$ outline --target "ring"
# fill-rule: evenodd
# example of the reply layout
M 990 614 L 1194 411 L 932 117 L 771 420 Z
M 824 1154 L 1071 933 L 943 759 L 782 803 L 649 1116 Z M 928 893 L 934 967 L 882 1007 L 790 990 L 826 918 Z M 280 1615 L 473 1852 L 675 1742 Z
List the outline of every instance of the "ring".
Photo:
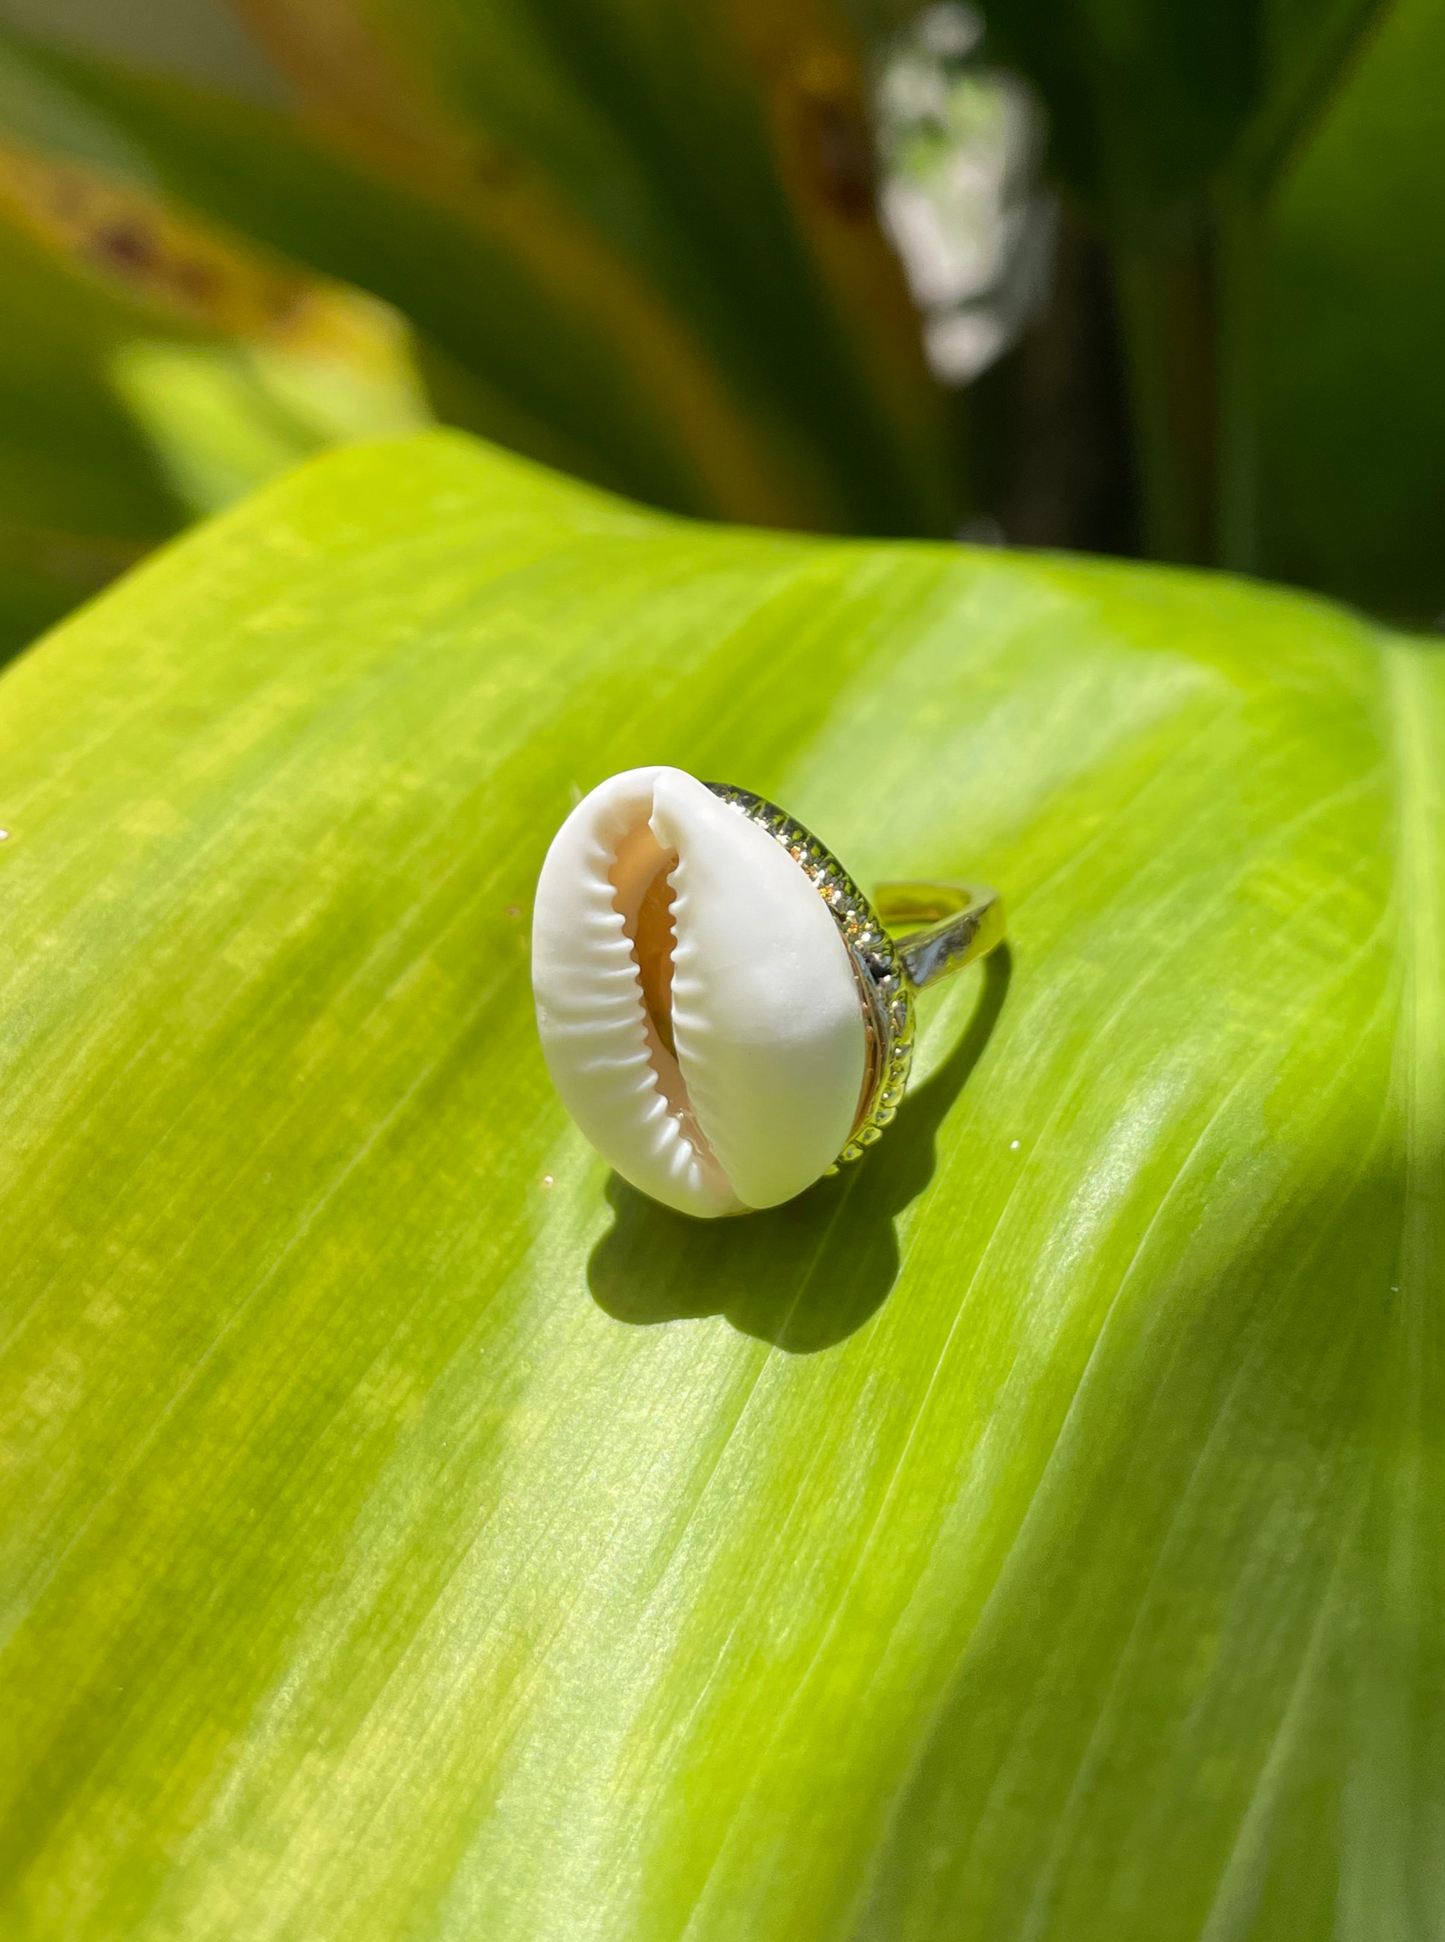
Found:
M 710 1218 L 775 1206 L 866 1151 L 895 1117 L 906 1087 L 914 1045 L 914 994 L 989 952 L 1005 940 L 1004 912 L 997 892 L 983 885 L 885 883 L 871 903 L 829 849 L 783 809 L 748 791 L 657 765 L 616 774 L 581 800 L 554 837 L 539 876 L 533 920 L 533 984 L 543 1057 L 562 1101 L 593 1146 L 637 1189 L 680 1212 Z

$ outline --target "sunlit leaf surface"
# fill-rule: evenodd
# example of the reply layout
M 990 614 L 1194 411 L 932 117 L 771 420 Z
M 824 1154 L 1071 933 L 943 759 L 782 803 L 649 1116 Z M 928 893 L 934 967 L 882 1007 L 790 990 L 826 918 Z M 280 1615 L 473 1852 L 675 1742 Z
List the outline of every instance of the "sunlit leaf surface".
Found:
M 1445 1062 L 1440 851 L 1441 677 L 1430 651 L 1298 598 L 1221 580 L 993 553 L 803 541 L 670 523 L 441 435 L 317 460 L 136 573 L 0 681 L 4 1333 L 2 1927 L 7 1939 L 371 1942 L 384 1938 L 982 1942 L 1391 1942 L 1441 1929 L 1440 1231 Z M 551 1096 L 534 1039 L 525 966 L 529 896 L 546 842 L 579 787 L 651 759 L 759 788 L 795 809 L 863 876 L 978 873 L 1010 898 L 1014 954 L 930 1010 L 923 1085 L 868 1161 L 769 1217 L 692 1226 L 611 1184 Z

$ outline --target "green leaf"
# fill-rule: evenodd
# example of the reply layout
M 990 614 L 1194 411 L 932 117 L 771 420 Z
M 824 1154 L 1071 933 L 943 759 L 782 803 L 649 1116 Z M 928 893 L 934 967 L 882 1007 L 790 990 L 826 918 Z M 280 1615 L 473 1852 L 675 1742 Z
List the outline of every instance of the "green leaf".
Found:
M 0 662 L 181 524 L 185 517 L 147 446 L 107 382 L 107 365 L 127 327 L 134 331 L 140 322 L 135 310 L 85 282 L 32 239 L 7 224 L 0 208 Z
M 826 0 L 805 21 L 773 20 L 774 9 L 619 7 L 605 20 L 594 5 L 459 11 L 441 1 L 361 13 L 343 2 L 326 10 L 258 7 L 314 111 L 306 122 L 72 54 L 9 41 L 9 57 L 137 153 L 174 196 L 297 260 L 387 299 L 470 384 L 464 421 L 549 462 L 676 509 L 774 524 L 887 532 L 948 532 L 956 522 L 955 464 L 940 392 L 926 374 L 918 325 L 873 210 L 858 49 Z M 55 114 L 46 124 L 61 147 L 73 139 Z
M 1445 1914 L 1437 1815 L 1445 1736 L 1440 1519 L 1445 679 L 1431 650 L 1304 599 L 1218 578 L 958 549 L 807 541 L 665 521 L 449 435 L 328 455 L 166 552 L 12 668 L 0 684 L 4 1300 L 2 1927 L 15 1941 L 420 1937 L 1128 1942 L 1370 1942 L 1436 1933 Z M 542 853 L 577 788 L 653 759 L 764 790 L 814 826 L 861 877 L 970 873 L 999 883 L 1012 908 L 1012 959 L 945 992 L 924 1021 L 924 1082 L 868 1159 L 772 1215 L 694 1226 L 620 1189 L 567 1123 L 543 1075 L 527 991 L 527 907 Z
M 1445 215 L 1437 189 L 1445 168 L 1445 138 L 1437 105 L 1445 66 L 1445 13 L 1430 0 L 1397 0 L 1374 43 L 1280 188 L 1270 213 L 1270 344 L 1264 396 L 1266 559 L 1271 569 L 1391 613 L 1437 622 L 1445 612 L 1445 498 L 1441 454 L 1445 447 Z
M 1356 327 L 1371 305 L 1347 304 L 1332 324 L 1329 305 L 1301 299 L 1297 261 L 1280 277 L 1268 202 L 1386 7 L 1381 0 L 1230 0 L 1206 9 L 1162 0 L 988 0 L 985 9 L 998 46 L 1032 77 L 1050 110 L 1052 165 L 1103 233 L 1112 254 L 1114 291 L 1130 397 L 1132 447 L 1144 550 L 1156 557 L 1254 571 L 1288 549 L 1275 543 L 1275 530 L 1302 524 L 1315 556 L 1302 578 L 1340 589 L 1341 576 L 1320 571 L 1320 559 L 1335 552 L 1330 520 L 1310 524 L 1311 499 L 1337 492 L 1343 504 L 1361 496 L 1337 464 L 1321 475 L 1318 436 L 1272 441 L 1280 414 L 1270 385 L 1298 394 L 1293 373 L 1325 358 L 1350 390 L 1364 393 L 1375 342 Z M 1405 510 L 1401 552 L 1414 563 L 1435 544 L 1436 520 L 1418 497 Z M 1334 416 L 1334 402 L 1317 383 L 1294 428 Z M 1391 614 L 1419 616 L 1419 607 L 1399 589 L 1378 603 Z M 1396 301 L 1402 277 L 1367 280 L 1379 305 Z M 1405 395 L 1413 401 L 1423 366 L 1413 337 Z M 1374 156 L 1359 149 L 1353 165 L 1369 179 Z M 1277 281 L 1296 289 L 1271 305 Z M 1397 516 L 1406 493 L 1395 492 L 1390 513 Z
M 156 198 L 119 185 L 107 174 L 0 147 L 0 660 L 195 515 L 222 506 L 307 453 L 346 438 L 415 430 L 428 419 L 405 328 L 392 312 L 355 292 L 327 286 L 178 219 Z
M 1228 169 L 1246 168 L 1264 181 L 1280 164 L 1327 94 L 1384 0 L 1228 0 L 1209 8 L 1179 6 L 1172 0 L 986 0 L 984 11 L 1000 48 L 1018 61 L 1039 86 L 1051 112 L 1054 162 L 1076 193 L 1099 212 L 1112 232 L 1149 247 L 1157 247 Z

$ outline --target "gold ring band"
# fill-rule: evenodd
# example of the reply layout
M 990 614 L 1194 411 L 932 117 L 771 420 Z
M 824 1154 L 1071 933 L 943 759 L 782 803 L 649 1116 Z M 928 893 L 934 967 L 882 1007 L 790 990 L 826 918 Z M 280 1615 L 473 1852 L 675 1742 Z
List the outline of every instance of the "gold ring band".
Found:
M 1006 924 L 1002 899 L 992 886 L 931 881 L 883 883 L 876 888 L 873 901 L 880 917 L 890 931 L 902 926 L 923 926 L 894 941 L 906 973 L 915 989 L 927 988 L 989 953 L 1005 940 Z

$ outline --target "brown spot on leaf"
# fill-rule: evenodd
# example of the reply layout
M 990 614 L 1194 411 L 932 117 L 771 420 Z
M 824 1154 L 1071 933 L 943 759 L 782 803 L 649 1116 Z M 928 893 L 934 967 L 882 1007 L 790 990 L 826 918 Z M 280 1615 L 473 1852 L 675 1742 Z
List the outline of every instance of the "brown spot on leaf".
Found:
M 193 257 L 180 257 L 172 266 L 172 280 L 178 293 L 187 303 L 207 308 L 214 303 L 220 290 L 221 278 L 214 265 Z
M 851 102 L 806 94 L 799 100 L 803 148 L 815 189 L 822 200 L 839 215 L 854 223 L 869 220 L 874 209 L 876 174 L 873 149 L 863 118 Z
M 472 144 L 469 156 L 469 172 L 476 183 L 486 191 L 499 193 L 515 187 L 519 174 L 517 159 L 509 149 L 497 142 L 488 141 Z
M 90 241 L 89 254 L 98 267 L 135 279 L 145 278 L 153 269 L 158 255 L 155 237 L 137 221 L 118 219 L 98 225 Z

